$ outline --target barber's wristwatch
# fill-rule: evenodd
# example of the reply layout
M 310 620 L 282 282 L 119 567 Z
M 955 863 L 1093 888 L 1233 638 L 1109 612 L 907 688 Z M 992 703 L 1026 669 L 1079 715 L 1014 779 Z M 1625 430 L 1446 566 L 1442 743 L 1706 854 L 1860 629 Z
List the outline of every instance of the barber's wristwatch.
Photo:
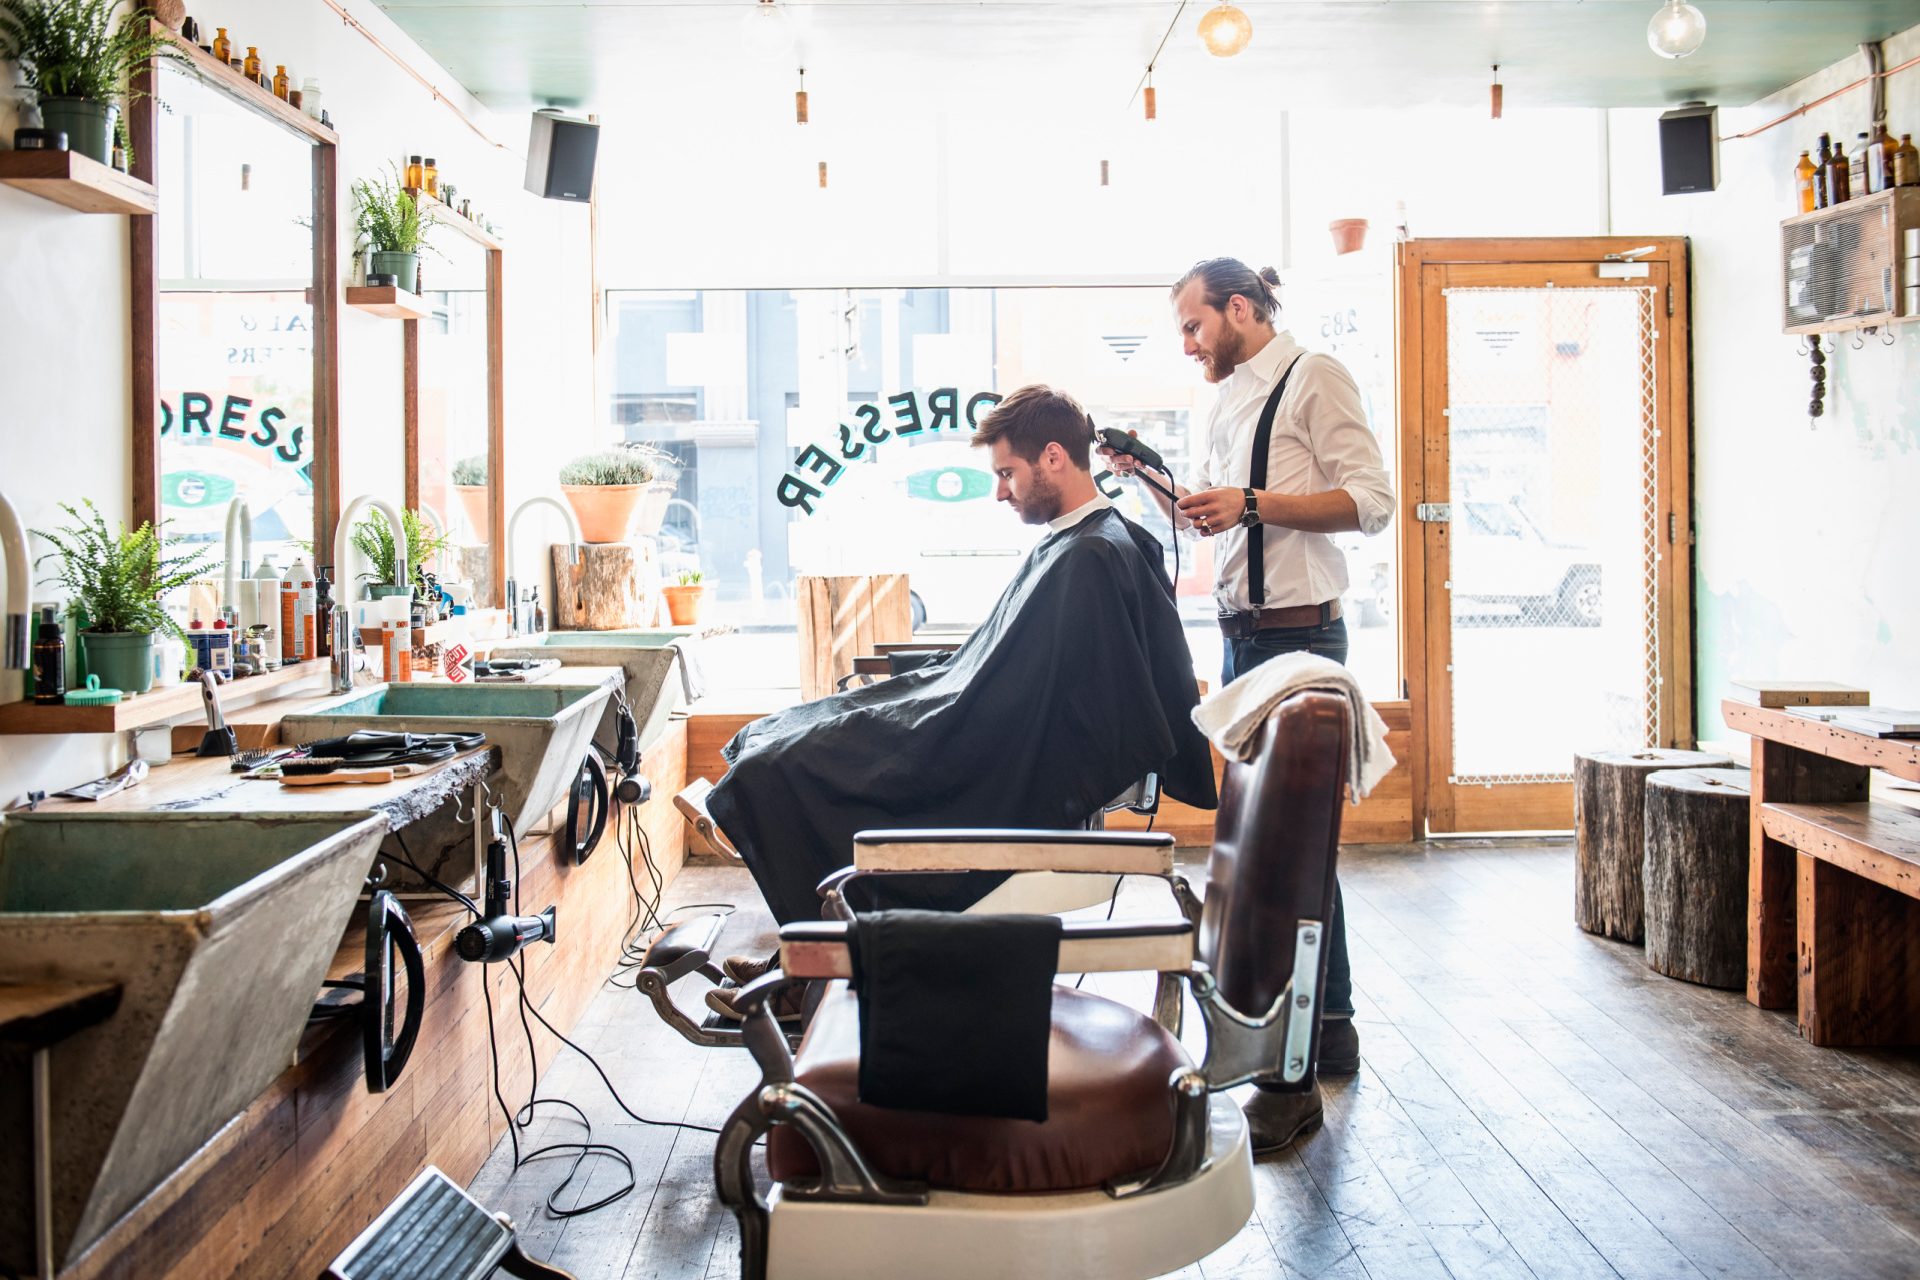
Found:
M 1243 490 L 1245 497 L 1246 505 L 1245 510 L 1239 521 L 1241 527 L 1250 528 L 1261 524 L 1256 491 L 1251 487 L 1247 487 Z

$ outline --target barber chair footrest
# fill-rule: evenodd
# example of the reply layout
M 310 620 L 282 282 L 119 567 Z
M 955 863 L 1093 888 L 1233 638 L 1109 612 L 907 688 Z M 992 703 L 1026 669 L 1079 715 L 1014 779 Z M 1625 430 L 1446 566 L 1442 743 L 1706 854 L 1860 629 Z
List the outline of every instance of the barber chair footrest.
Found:
M 429 1166 L 327 1267 L 326 1280 L 482 1280 L 500 1273 L 529 1280 L 574 1280 L 570 1273 L 533 1260 L 520 1251 L 513 1225 L 502 1215 L 491 1214 L 435 1166 Z
M 1067 1276 L 1141 1280 L 1179 1270 L 1221 1247 L 1244 1227 L 1254 1209 L 1252 1160 L 1245 1119 L 1231 1097 L 1218 1093 L 1209 1100 L 1208 1154 L 1199 1174 L 1150 1194 L 1119 1199 L 1102 1191 L 998 1195 L 933 1190 L 926 1205 L 902 1206 L 810 1200 L 777 1185 L 769 1199 L 768 1275 L 784 1280 L 851 1280 L 912 1275 L 918 1280 L 975 1280 L 982 1276 Z

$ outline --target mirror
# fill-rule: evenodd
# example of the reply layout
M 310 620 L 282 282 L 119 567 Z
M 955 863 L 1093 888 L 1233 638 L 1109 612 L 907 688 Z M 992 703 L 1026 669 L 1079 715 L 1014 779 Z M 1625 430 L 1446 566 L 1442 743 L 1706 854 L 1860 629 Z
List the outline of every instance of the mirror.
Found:
M 490 454 L 491 377 L 488 332 L 488 251 L 449 225 L 432 229 L 420 269 L 420 293 L 433 314 L 412 324 L 409 358 L 416 372 L 417 412 L 414 425 L 417 495 L 411 500 L 451 542 L 445 551 L 427 564 L 459 603 L 492 603 L 490 546 L 497 469 Z
M 216 563 L 225 568 L 229 557 L 221 551 L 234 503 L 243 501 L 252 514 L 250 555 L 235 540 L 233 573 L 245 578 L 267 562 L 283 573 L 316 535 L 316 360 L 315 355 L 316 199 L 314 144 L 229 95 L 169 66 L 155 76 L 154 145 L 160 203 L 153 234 L 157 298 L 153 325 L 158 513 L 172 542 L 215 545 Z M 188 608 L 210 622 L 222 603 L 241 609 L 242 600 L 227 600 L 217 582 L 192 594 Z

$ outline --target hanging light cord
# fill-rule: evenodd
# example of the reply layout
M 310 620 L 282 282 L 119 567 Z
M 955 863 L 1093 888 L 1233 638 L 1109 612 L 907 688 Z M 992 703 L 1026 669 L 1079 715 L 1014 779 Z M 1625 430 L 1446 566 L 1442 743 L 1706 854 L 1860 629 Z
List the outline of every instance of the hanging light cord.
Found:
M 1788 122 L 1846 93 L 1871 83 L 1876 77 L 1883 80 L 1920 63 L 1920 57 L 1916 57 L 1885 71 L 1871 74 L 1831 92 L 1818 99 L 1808 102 L 1770 122 L 1747 131 L 1724 137 L 1720 141 L 1727 141 L 1751 138 Z
M 513 149 L 491 137 L 457 104 L 406 60 L 397 54 L 367 28 L 344 7 L 340 0 L 321 0 L 324 5 L 338 15 L 344 24 L 358 33 L 429 92 L 434 100 L 446 106 L 481 139 L 497 149 L 514 154 Z
M 1157 62 L 1187 5 L 1188 0 L 1178 0 L 1178 5 L 1168 27 L 1128 101 L 1129 108 L 1149 80 Z

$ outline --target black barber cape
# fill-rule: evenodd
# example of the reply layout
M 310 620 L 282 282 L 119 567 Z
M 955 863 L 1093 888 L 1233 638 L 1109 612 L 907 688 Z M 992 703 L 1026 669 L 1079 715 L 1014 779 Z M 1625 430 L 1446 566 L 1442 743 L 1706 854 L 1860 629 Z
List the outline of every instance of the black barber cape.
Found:
M 731 767 L 707 798 L 711 814 L 745 859 L 778 922 L 819 919 L 818 881 L 852 862 L 852 837 L 863 829 L 896 827 L 1073 828 L 1150 771 L 1159 773 L 1164 792 L 1196 808 L 1216 807 L 1209 746 L 1189 717 L 1198 700 L 1196 677 L 1155 539 L 1109 507 L 1038 543 L 979 629 L 947 659 L 927 668 L 769 715 L 744 727 L 722 751 Z M 1003 874 L 888 881 L 881 906 L 960 910 L 1006 878 Z

